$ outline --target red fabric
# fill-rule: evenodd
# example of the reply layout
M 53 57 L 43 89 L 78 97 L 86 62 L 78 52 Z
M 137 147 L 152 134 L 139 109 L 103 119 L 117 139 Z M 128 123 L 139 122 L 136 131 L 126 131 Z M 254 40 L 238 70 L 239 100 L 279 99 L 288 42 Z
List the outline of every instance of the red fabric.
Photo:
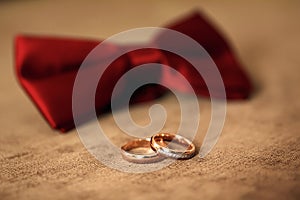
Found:
M 92 49 L 101 42 L 76 39 L 70 39 L 30 36 L 21 35 L 16 37 L 15 43 L 16 69 L 18 79 L 25 90 L 40 111 L 51 126 L 64 132 L 74 128 L 72 112 L 72 90 L 76 74 L 82 62 Z M 198 13 L 192 13 L 191 15 L 167 27 L 185 34 L 191 37 L 204 47 L 213 59 L 219 70 L 225 85 L 226 95 L 228 99 L 244 99 L 250 96 L 251 88 L 251 83 L 225 40 L 212 25 L 210 25 L 202 15 Z M 158 49 L 145 49 L 131 52 L 120 57 L 113 62 L 100 80 L 104 86 L 99 86 L 96 93 L 95 104 L 96 109 L 99 114 L 108 108 L 110 104 L 111 95 L 114 85 L 122 75 L 131 68 L 138 65 L 148 63 L 162 63 L 167 64 L 182 73 L 191 84 L 197 95 L 209 96 L 207 88 L 202 78 L 190 64 L 180 57 L 168 52 L 162 51 Z M 132 100 L 133 103 L 153 99 L 158 97 L 164 93 L 166 89 L 162 87 L 150 85 L 138 90 Z M 167 71 L 163 71 L 157 76 L 165 83 L 172 74 Z M 109 56 L 117 46 L 112 45 L 108 49 L 106 56 Z M 179 90 L 185 89 L 173 82 L 171 86 Z M 163 34 L 155 41 L 161 41 L 165 38 Z M 106 58 L 96 58 L 100 60 Z

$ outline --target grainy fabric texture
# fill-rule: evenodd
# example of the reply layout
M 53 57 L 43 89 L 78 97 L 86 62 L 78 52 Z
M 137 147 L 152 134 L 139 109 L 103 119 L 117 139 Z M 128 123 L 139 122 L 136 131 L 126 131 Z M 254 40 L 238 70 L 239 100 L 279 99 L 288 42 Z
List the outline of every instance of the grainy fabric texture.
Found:
M 96 1 L 61 1 L 57 2 L 47 1 L 0 1 L 0 8 L 0 110 L 0 199 L 182 199 L 300 199 L 300 100 L 300 59 L 299 55 L 300 49 L 300 4 L 296 1 L 275 1 L 269 2 L 253 1 L 249 2 L 235 1 L 196 1 L 148 2 L 132 1 L 126 4 L 119 1 L 100 2 Z M 109 168 L 102 164 L 86 151 L 75 130 L 65 134 L 61 134 L 51 129 L 21 89 L 15 78 L 13 55 L 13 39 L 16 34 L 22 33 L 69 36 L 100 39 L 131 28 L 150 26 L 160 26 L 173 19 L 194 9 L 201 9 L 226 34 L 255 85 L 255 91 L 248 101 L 228 101 L 226 121 L 220 139 L 211 153 L 203 159 L 196 157 L 183 161 L 178 161 L 159 171 L 143 174 L 132 174 L 120 172 Z M 177 131 L 180 119 L 180 112 L 176 99 L 171 94 L 155 101 L 165 106 L 169 114 L 164 131 Z M 111 141 L 120 146 L 129 139 L 115 125 L 112 114 L 108 113 L 98 119 Z M 201 121 L 195 143 L 199 149 L 210 120 L 210 100 L 200 97 Z M 148 109 L 151 103 L 133 106 L 131 112 L 135 121 L 141 125 L 149 122 Z

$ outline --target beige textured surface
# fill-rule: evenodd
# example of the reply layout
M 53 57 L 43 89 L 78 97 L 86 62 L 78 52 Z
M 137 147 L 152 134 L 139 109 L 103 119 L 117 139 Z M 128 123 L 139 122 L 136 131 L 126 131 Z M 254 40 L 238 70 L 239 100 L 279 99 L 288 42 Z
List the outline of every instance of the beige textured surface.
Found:
M 81 2 L 63 1 L 54 4 L 50 1 L 5 1 L 0 3 L 0 120 L 0 199 L 155 199 L 224 199 L 300 199 L 300 100 L 300 55 L 300 28 L 299 24 L 300 12 L 300 4 L 295 1 L 286 1 L 269 3 L 232 1 L 228 3 L 204 1 L 186 3 L 178 1 L 161 3 L 154 1 L 143 3 L 136 1 L 126 4 L 91 1 L 87 3 Z M 150 26 L 158 26 L 194 8 L 202 8 L 215 23 L 220 25 L 232 42 L 247 70 L 252 77 L 257 89 L 251 100 L 240 102 L 229 102 L 226 123 L 219 142 L 210 154 L 202 162 L 196 157 L 190 160 L 177 162 L 162 170 L 146 174 L 127 174 L 107 168 L 92 157 L 84 148 L 75 131 L 62 135 L 50 129 L 16 82 L 13 71 L 13 54 L 12 41 L 15 34 L 21 32 L 94 38 L 104 38 L 120 31 L 135 27 Z M 170 115 L 165 130 L 176 130 L 178 113 L 176 100 L 170 96 L 158 101 L 167 104 Z M 126 139 L 113 123 L 111 115 L 107 114 L 100 121 L 110 133 L 109 137 L 118 145 L 122 144 Z M 210 116 L 208 100 L 201 99 L 200 104 L 203 110 L 199 135 L 204 134 Z M 133 108 L 138 122 L 142 123 L 147 122 L 146 106 Z

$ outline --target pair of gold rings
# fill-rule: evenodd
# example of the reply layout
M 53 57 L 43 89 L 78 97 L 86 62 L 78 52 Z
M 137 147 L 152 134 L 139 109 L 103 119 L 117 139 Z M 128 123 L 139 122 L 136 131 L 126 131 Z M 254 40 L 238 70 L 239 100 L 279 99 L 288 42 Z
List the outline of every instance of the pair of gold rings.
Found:
M 133 140 L 127 143 L 121 147 L 121 152 L 124 159 L 131 162 L 138 163 L 151 163 L 160 161 L 167 157 L 175 159 L 188 159 L 194 156 L 195 152 L 195 147 L 193 143 L 187 139 L 182 136 L 174 134 L 168 133 L 159 133 L 154 135 L 150 138 Z

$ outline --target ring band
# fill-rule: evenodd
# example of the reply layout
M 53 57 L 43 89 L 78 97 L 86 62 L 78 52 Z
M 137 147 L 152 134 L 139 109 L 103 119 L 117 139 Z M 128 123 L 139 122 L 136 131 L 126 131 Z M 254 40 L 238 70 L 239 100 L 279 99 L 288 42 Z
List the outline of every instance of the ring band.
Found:
M 147 163 L 152 163 L 160 161 L 165 158 L 161 156 L 155 151 L 154 152 L 150 145 L 150 138 L 145 138 L 147 139 L 138 139 L 130 141 L 121 147 L 121 152 L 123 159 L 124 159 L 130 162 L 138 163 L 142 164 Z M 138 152 L 133 152 L 136 151 Z
M 179 135 L 167 133 L 159 133 L 157 134 L 152 136 L 150 142 L 151 148 L 159 154 L 168 157 L 176 159 L 187 159 L 193 157 L 195 153 L 195 147 L 193 143 L 187 139 Z M 176 149 L 169 147 L 170 145 L 175 143 L 181 147 L 180 149 Z M 170 143 L 165 143 L 168 142 Z

